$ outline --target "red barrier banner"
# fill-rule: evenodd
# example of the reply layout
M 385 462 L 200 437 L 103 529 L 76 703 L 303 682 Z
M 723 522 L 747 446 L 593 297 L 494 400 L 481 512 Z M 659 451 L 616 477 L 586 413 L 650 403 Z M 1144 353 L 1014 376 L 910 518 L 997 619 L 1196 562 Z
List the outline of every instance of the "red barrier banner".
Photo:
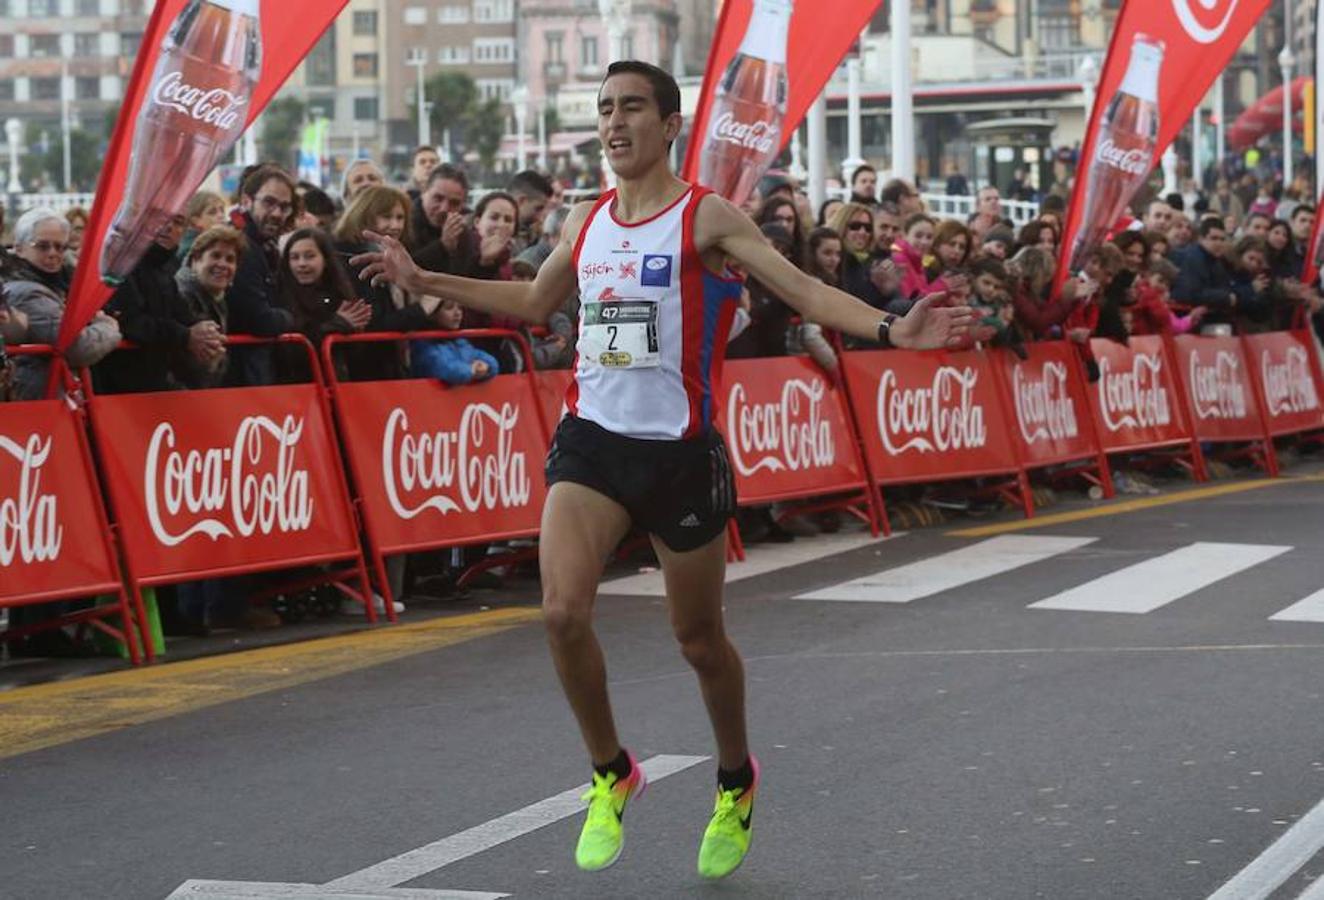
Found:
M 728 360 L 723 371 L 721 421 L 737 483 L 737 493 L 742 504 L 763 503 L 861 488 L 868 484 L 856 452 L 842 392 L 830 388 L 821 368 L 805 357 L 782 357 L 778 358 Z
M 181 576 L 208 577 L 321 562 L 358 554 L 357 534 L 348 507 L 341 467 L 315 385 L 286 386 L 92 397 L 89 406 L 106 478 L 135 578 L 142 583 L 165 582 Z
M 881 484 L 939 480 L 1019 471 L 1011 438 L 1013 424 L 1004 420 L 992 361 L 980 352 L 853 351 L 842 354 L 844 369 L 874 479 Z
M 1324 428 L 1324 410 L 1321 406 L 1321 390 L 1324 386 L 1313 340 L 1308 332 L 1274 332 L 1243 337 L 1250 369 L 1262 386 L 1267 424 L 1271 435 L 1275 436 Z
M 1091 393 L 1092 403 L 1100 429 L 1100 441 L 1107 452 L 1174 445 L 1189 441 L 1190 435 L 1183 413 L 1173 371 L 1169 365 L 1162 338 L 1158 336 L 1131 337 L 1129 345 L 1098 338 L 1092 339 L 1091 344 L 1101 374 Z
M 1208 441 L 1256 441 L 1265 439 L 1264 427 L 1247 363 L 1240 340 L 1234 337 L 1181 335 L 1174 339 L 1178 368 L 1190 401 L 1195 437 Z
M 8 402 L 0 419 L 0 602 L 13 599 L 48 599 L 118 590 L 120 581 L 103 536 L 105 514 L 93 514 L 101 508 L 101 497 L 82 453 L 80 427 L 64 401 Z
M 1022 460 L 1028 467 L 1037 467 L 1094 457 L 1098 450 L 1090 418 L 1088 391 L 1079 373 L 1075 349 L 1065 342 L 1042 342 L 1025 345 L 1029 355 L 1024 361 L 1009 353 L 1001 354 L 1013 412 L 1016 418 L 1016 436 Z
M 547 447 L 526 375 L 499 376 L 483 384 L 449 388 L 435 380 L 339 383 L 337 392 L 342 434 L 374 541 L 381 553 L 394 553 L 477 540 L 527 536 L 537 533 L 546 489 L 542 469 Z

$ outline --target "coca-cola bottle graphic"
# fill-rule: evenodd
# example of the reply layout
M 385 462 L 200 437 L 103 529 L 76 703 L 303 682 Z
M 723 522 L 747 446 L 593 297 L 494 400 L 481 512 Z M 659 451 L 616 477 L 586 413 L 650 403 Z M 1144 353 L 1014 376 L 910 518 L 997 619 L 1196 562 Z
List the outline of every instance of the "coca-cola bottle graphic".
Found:
M 1164 52 L 1163 42 L 1143 34 L 1136 34 L 1128 66 L 1118 91 L 1107 106 L 1095 139 L 1093 158 L 1089 161 L 1084 209 L 1073 250 L 1071 269 L 1081 268 L 1084 253 L 1100 245 L 1125 212 L 1128 205 L 1150 171 L 1155 154 L 1159 124 L 1157 93 Z
M 701 155 L 699 182 L 738 205 L 744 202 L 779 152 L 787 97 L 786 46 L 793 0 L 754 0 L 751 18 L 739 50 L 725 71 L 717 88 L 708 119 L 708 131 Z
M 130 168 L 122 201 L 106 234 L 100 260 L 100 277 L 113 286 L 124 279 L 153 241 L 160 227 L 182 211 L 211 168 L 229 151 L 244 129 L 250 98 L 261 69 L 261 35 L 257 0 L 189 0 L 168 30 L 152 78 L 141 105 L 134 132 Z

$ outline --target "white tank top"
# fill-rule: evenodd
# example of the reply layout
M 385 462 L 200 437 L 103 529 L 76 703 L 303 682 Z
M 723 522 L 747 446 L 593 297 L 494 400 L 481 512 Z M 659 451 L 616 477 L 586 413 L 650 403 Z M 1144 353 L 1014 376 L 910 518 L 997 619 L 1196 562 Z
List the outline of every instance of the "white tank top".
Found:
M 622 223 L 614 214 L 616 190 L 609 190 L 596 202 L 579 235 L 573 257 L 581 301 L 579 336 L 573 378 L 565 402 L 570 413 L 620 435 L 646 439 L 668 440 L 693 438 L 711 427 L 714 411 L 713 390 L 719 379 L 728 334 L 741 289 L 741 279 L 715 275 L 706 268 L 693 241 L 694 217 L 707 188 L 693 186 L 662 212 L 637 223 Z

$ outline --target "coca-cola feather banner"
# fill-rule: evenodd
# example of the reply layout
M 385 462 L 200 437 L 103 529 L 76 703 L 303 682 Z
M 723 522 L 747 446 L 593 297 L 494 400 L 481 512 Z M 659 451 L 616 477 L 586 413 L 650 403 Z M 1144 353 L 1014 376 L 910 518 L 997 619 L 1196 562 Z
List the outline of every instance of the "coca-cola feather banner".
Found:
M 863 28 L 878 8 L 882 0 L 833 0 L 830 11 L 806 0 L 726 0 L 720 13 L 690 134 L 682 175 L 686 180 L 699 182 L 736 203 L 743 202 L 786 144 Z
M 246 127 L 252 122 L 342 9 L 348 0 L 159 0 L 149 19 L 104 159 L 57 343 L 59 350 L 69 346 L 151 244 L 160 226 L 181 211 L 211 169 L 224 159 Z
M 1320 96 L 1324 81 L 1324 33 L 1321 29 L 1324 24 L 1324 2 L 1317 2 L 1315 10 L 1315 66 L 1314 79 L 1315 89 L 1313 106 L 1315 142 L 1316 214 L 1311 234 L 1308 241 L 1301 281 L 1309 285 L 1317 285 L 1321 261 L 1324 256 L 1324 246 L 1320 240 L 1324 235 L 1324 210 L 1320 210 L 1324 203 L 1324 158 L 1320 145 L 1324 138 L 1324 130 L 1320 127 L 1324 118 L 1324 96 Z
M 1269 0 L 1123 0 L 1102 70 L 1081 153 L 1059 255 L 1055 287 L 1060 287 L 1068 272 L 1076 247 L 1078 236 L 1096 246 L 1115 223 L 1161 155 L 1191 117 L 1193 111 L 1268 6 Z

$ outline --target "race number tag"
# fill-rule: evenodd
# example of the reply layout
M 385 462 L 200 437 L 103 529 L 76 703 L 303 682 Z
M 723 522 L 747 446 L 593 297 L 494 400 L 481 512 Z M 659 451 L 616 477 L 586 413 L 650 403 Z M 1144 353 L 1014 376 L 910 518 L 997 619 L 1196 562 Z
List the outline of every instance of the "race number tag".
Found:
M 655 367 L 660 364 L 658 341 L 658 303 L 644 300 L 623 300 L 614 302 L 592 302 L 584 304 L 581 311 L 581 332 L 577 351 L 581 356 L 595 361 L 604 367 L 617 368 L 634 368 Z

